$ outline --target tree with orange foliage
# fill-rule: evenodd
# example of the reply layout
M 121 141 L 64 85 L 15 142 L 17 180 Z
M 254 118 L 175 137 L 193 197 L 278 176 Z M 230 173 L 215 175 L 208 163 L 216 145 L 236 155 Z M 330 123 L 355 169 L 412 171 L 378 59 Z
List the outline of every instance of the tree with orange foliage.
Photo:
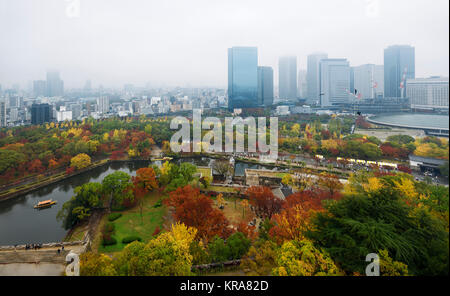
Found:
M 200 193 L 199 189 L 187 185 L 169 193 L 169 198 L 164 201 L 167 206 L 171 206 L 175 208 L 172 214 L 174 219 L 188 226 L 198 229 L 197 238 L 208 240 L 212 239 L 216 235 L 223 238 L 227 238 L 232 232 L 229 227 L 229 223 L 222 212 L 216 208 L 214 208 L 212 199 Z
M 235 231 L 243 233 L 246 237 L 253 241 L 257 238 L 258 234 L 255 226 L 247 225 L 249 224 L 243 221 L 237 225 L 237 230 Z
M 337 176 L 332 174 L 326 173 L 320 173 L 318 181 L 318 185 L 324 188 L 329 190 L 330 196 L 333 196 L 341 190 L 343 189 L 343 184 L 342 184 Z
M 282 200 L 275 196 L 270 188 L 265 186 L 253 186 L 246 190 L 246 194 L 249 198 L 250 203 L 253 207 L 255 213 L 258 217 L 267 218 L 271 219 L 272 215 L 280 211 L 282 204 Z
M 37 159 L 35 159 L 29 163 L 28 171 L 34 173 L 42 173 L 45 169 L 43 165 L 42 164 L 41 160 Z
M 313 214 L 324 210 L 322 201 L 329 199 L 337 199 L 338 195 L 330 195 L 328 192 L 315 187 L 314 189 L 295 193 L 287 197 L 283 204 L 283 208 L 282 212 L 273 216 L 272 220 L 275 225 L 270 229 L 269 234 L 270 236 L 274 237 L 277 243 L 281 244 L 284 242 L 292 240 L 301 240 L 305 238 L 304 234 L 309 228 L 310 218 Z
M 58 162 L 54 159 L 50 159 L 49 162 L 48 168 L 51 169 L 55 169 L 59 166 Z
M 132 177 L 133 187 L 133 191 L 139 207 L 142 223 L 143 221 L 143 209 L 144 199 L 145 195 L 154 190 L 158 188 L 158 183 L 156 179 L 156 175 L 153 168 L 141 168 L 137 170 L 135 177 Z

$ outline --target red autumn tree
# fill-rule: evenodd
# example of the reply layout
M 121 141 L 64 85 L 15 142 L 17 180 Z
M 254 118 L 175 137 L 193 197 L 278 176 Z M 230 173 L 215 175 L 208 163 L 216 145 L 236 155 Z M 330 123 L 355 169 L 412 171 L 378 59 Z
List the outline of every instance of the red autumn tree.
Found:
M 158 188 L 158 183 L 156 179 L 156 175 L 153 169 L 148 167 L 146 168 L 141 168 L 137 170 L 136 175 L 135 177 L 132 177 L 135 192 L 139 195 L 144 195 L 152 191 L 153 190 Z
M 304 233 L 309 229 L 310 219 L 314 213 L 324 211 L 323 201 L 329 199 L 336 199 L 340 197 L 336 194 L 332 195 L 326 190 L 322 190 L 318 188 L 313 188 L 313 189 L 295 193 L 287 197 L 283 204 L 283 209 L 279 214 L 275 214 L 272 219 L 274 226 L 270 229 L 269 234 L 271 236 L 280 244 L 286 241 L 293 240 L 300 240 L 304 239 Z
M 169 198 L 163 202 L 167 205 L 175 208 L 172 214 L 175 220 L 185 224 L 186 226 L 195 227 L 198 231 L 196 236 L 200 239 L 204 239 L 208 241 L 216 235 L 223 238 L 227 238 L 231 233 L 232 231 L 229 227 L 229 223 L 223 214 L 219 209 L 213 207 L 213 203 L 212 199 L 200 193 L 199 189 L 193 188 L 188 185 L 171 192 Z
M 243 221 L 237 225 L 237 230 L 235 231 L 243 233 L 246 237 L 252 240 L 252 241 L 256 239 L 258 234 L 255 226 L 251 226 L 247 223 Z
M 43 165 L 42 164 L 41 160 L 37 159 L 35 159 L 29 163 L 28 171 L 34 173 L 41 173 L 45 171 L 45 169 Z
M 253 207 L 253 210 L 258 217 L 267 218 L 271 219 L 272 215 L 280 211 L 282 204 L 282 200 L 275 196 L 270 188 L 265 186 L 253 186 L 246 190 L 246 194 L 249 198 L 250 203 Z

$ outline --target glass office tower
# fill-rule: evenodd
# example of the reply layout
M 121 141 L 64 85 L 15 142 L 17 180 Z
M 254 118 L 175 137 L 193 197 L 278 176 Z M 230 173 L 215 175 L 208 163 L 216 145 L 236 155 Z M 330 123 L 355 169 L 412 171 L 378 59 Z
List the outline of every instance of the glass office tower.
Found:
M 388 47 L 384 51 L 384 97 L 402 97 L 402 90 L 400 87 L 402 81 L 406 69 L 406 74 L 404 94 L 406 94 L 406 79 L 415 79 L 415 48 L 407 45 L 396 45 Z
M 51 106 L 48 104 L 33 104 L 31 108 L 31 123 L 34 125 L 42 124 L 46 122 L 50 122 L 51 118 Z
M 261 67 L 258 67 L 258 104 L 265 107 L 272 106 L 274 97 L 273 92 L 273 71 L 272 67 L 263 66 L 259 66 Z
M 297 58 L 294 56 L 279 57 L 279 98 L 282 99 L 295 100 L 297 97 Z
M 258 64 L 257 47 L 233 47 L 228 49 L 228 107 L 230 111 L 236 108 L 251 108 L 258 107 L 258 76 L 257 72 Z

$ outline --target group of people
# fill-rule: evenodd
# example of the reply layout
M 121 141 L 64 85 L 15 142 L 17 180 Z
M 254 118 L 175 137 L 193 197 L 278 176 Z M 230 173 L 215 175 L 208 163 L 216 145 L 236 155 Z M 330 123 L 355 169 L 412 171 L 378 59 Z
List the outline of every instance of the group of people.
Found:
M 32 249 L 36 250 L 42 248 L 42 244 L 26 244 L 25 246 L 25 250 Z

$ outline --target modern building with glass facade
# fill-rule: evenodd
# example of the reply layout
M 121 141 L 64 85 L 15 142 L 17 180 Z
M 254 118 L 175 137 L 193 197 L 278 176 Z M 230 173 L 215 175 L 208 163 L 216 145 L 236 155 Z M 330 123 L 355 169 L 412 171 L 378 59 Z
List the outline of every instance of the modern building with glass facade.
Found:
M 273 104 L 274 96 L 273 73 L 272 67 L 260 66 L 258 69 L 258 104 L 265 107 L 272 106 Z
M 307 56 L 307 103 L 312 104 L 316 103 L 320 101 L 320 83 L 319 68 L 319 64 L 322 59 L 327 59 L 328 55 L 325 53 L 315 53 Z
M 31 123 L 34 125 L 42 124 L 46 122 L 50 122 L 51 118 L 51 106 L 48 104 L 33 104 L 31 108 Z
M 294 100 L 297 98 L 297 58 L 294 56 L 279 57 L 279 85 L 278 83 L 279 91 L 279 99 Z
M 228 49 L 228 107 L 231 111 L 236 108 L 253 108 L 258 107 L 258 62 L 257 47 L 233 47 Z
M 340 104 L 348 103 L 350 95 L 348 94 L 350 87 L 350 69 L 349 62 L 345 59 L 322 59 L 320 62 L 320 107 L 328 107 Z
M 415 48 L 408 45 L 395 45 L 389 47 L 384 50 L 384 97 L 401 97 L 406 95 L 407 83 L 407 79 L 415 79 Z M 402 82 L 404 73 L 406 73 L 406 77 L 404 85 L 404 91 L 403 94 L 400 86 Z

